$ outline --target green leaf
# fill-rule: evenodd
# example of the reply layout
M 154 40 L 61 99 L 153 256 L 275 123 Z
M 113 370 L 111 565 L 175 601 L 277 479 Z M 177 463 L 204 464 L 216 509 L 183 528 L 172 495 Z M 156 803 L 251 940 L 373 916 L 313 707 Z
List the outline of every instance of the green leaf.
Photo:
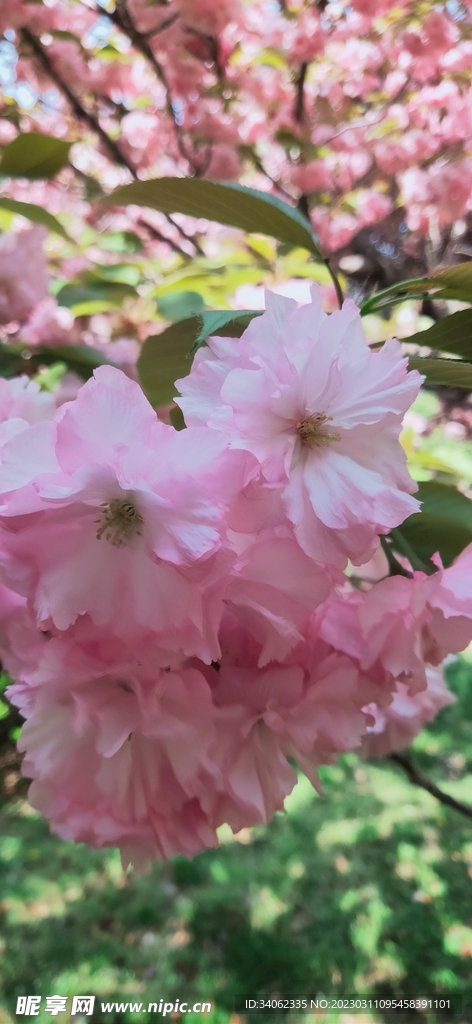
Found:
M 38 356 L 37 361 L 46 365 L 50 365 L 59 361 L 66 363 L 69 369 L 74 369 L 78 374 L 86 379 L 92 375 L 93 369 L 101 365 L 115 365 L 112 360 L 103 355 L 91 346 L 55 345 L 57 346 L 42 346 L 37 349 L 31 349 L 32 357 L 36 359 L 36 352 Z
M 170 403 L 177 394 L 175 380 L 186 375 L 190 372 L 193 355 L 196 349 L 204 344 L 207 337 L 214 335 L 240 337 L 245 328 L 253 317 L 261 315 L 263 311 L 245 310 L 234 311 L 220 310 L 211 310 L 199 315 L 174 323 L 160 334 L 147 339 L 142 348 L 138 363 L 139 378 L 144 392 L 154 407 Z
M 91 376 L 95 368 L 103 364 L 114 365 L 112 361 L 93 348 L 88 346 L 56 345 L 58 346 L 28 346 L 20 344 L 10 345 L 0 343 L 0 377 L 10 378 L 26 372 L 30 376 L 36 372 L 43 366 L 50 366 L 59 362 L 65 363 L 67 368 L 75 372 L 85 380 Z
M 472 391 L 472 362 L 464 362 L 460 360 L 432 358 L 409 357 L 409 369 L 415 369 L 426 376 L 426 382 L 430 384 L 464 388 Z M 429 333 L 425 330 L 424 334 Z
M 187 375 L 190 371 L 192 359 L 190 349 L 200 327 L 200 318 L 193 317 L 173 324 L 160 334 L 148 338 L 142 347 L 137 366 L 141 385 L 146 396 L 154 407 L 170 404 L 177 393 L 174 380 Z
M 181 410 L 178 406 L 174 406 L 170 413 L 170 421 L 173 427 L 178 431 L 185 429 L 186 426 L 183 414 Z
M 413 342 L 418 345 L 425 346 L 438 350 L 452 353 L 472 362 L 472 309 L 465 309 L 452 314 L 439 321 L 429 328 L 405 339 L 409 343 Z
M 70 237 L 60 223 L 56 217 L 37 205 L 25 203 L 2 196 L 0 198 L 0 208 L 22 216 L 34 223 L 43 225 L 49 230 L 59 235 L 65 239 L 71 241 Z
M 139 269 L 135 264 L 123 263 L 116 263 L 110 264 L 95 265 L 94 271 L 89 271 L 87 275 L 82 277 L 82 280 L 89 280 L 93 283 L 100 280 L 129 285 L 134 288 L 138 285 L 141 279 L 141 273 Z
M 51 179 L 68 164 L 70 147 L 72 143 L 50 136 L 35 132 L 21 134 L 5 148 L 0 163 L 0 175 L 6 176 L 27 178 L 31 180 L 38 179 Z
M 215 335 L 231 337 L 240 337 L 244 330 L 254 317 L 262 315 L 264 310 L 212 310 L 204 312 L 199 318 L 202 325 L 193 343 L 193 352 L 203 345 L 208 337 Z
M 165 294 L 157 298 L 157 308 L 162 317 L 173 322 L 177 322 L 203 313 L 205 309 L 205 304 L 203 299 L 199 292 L 188 290 L 183 290 Z
M 107 281 L 91 275 L 82 277 L 63 286 L 56 295 L 59 305 L 71 308 L 78 315 L 85 315 L 82 308 L 80 314 L 76 308 L 91 304 L 96 312 L 98 303 L 106 309 L 119 308 L 127 296 L 136 296 L 135 288 L 123 282 Z
M 118 188 L 103 201 L 115 205 L 131 204 L 151 208 L 167 213 L 180 213 L 198 218 L 203 218 L 250 232 L 269 235 L 285 243 L 305 248 L 322 261 L 322 256 L 317 245 L 310 223 L 294 208 L 268 193 L 238 185 L 193 178 L 166 177 L 144 181 L 137 181 Z
M 426 567 L 431 568 L 431 556 L 438 550 L 445 566 L 449 565 L 472 540 L 472 501 L 454 488 L 432 481 L 420 484 L 419 490 L 415 496 L 422 502 L 422 511 L 409 517 L 401 526 L 393 530 L 391 534 L 394 547 L 401 552 L 408 553 L 403 541 Z
M 468 261 L 447 269 L 437 271 L 431 276 L 431 281 L 438 285 L 441 285 L 441 290 L 436 297 L 455 298 L 458 300 L 472 303 L 472 262 Z
M 399 282 L 387 288 L 375 292 L 361 304 L 360 309 L 361 316 L 366 316 L 378 310 L 405 300 L 414 296 L 422 295 L 426 296 L 433 285 L 432 280 L 428 278 L 416 278 Z
M 408 299 L 415 299 L 425 297 L 454 300 L 472 303 L 472 260 L 453 267 L 437 271 L 428 278 L 416 278 L 400 282 L 374 293 L 360 307 L 362 316 L 369 314 Z
M 97 243 L 103 250 L 116 253 L 134 253 L 141 252 L 144 248 L 143 243 L 139 236 L 135 233 L 130 231 L 116 231 L 98 237 Z
M 10 345 L 0 343 L 0 377 L 9 379 L 20 374 L 25 371 L 26 365 L 24 354 L 24 348 L 20 346 Z

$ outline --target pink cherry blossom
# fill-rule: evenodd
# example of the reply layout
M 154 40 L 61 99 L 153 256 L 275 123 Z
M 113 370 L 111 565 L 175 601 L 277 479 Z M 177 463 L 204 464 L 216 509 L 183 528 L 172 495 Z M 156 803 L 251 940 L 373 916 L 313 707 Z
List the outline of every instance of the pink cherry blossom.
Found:
M 358 309 L 348 300 L 340 311 L 328 316 L 321 309 L 321 292 L 314 286 L 311 303 L 297 310 L 294 301 L 268 293 L 266 314 L 253 320 L 238 343 L 229 339 L 210 339 L 207 348 L 200 350 L 188 378 L 176 382 L 183 398 L 177 399 L 189 426 L 205 424 L 230 436 L 232 447 L 251 450 L 260 462 L 266 479 L 279 484 L 289 520 L 293 523 L 297 540 L 306 553 L 322 564 L 345 565 L 349 556 L 354 562 L 365 561 L 376 545 L 378 534 L 400 523 L 419 506 L 409 494 L 417 488 L 405 468 L 405 457 L 398 441 L 402 417 L 418 392 L 422 377 L 415 372 L 407 373 L 398 341 L 388 342 L 380 352 L 371 352 L 361 329 Z
M 439 666 L 447 656 L 461 652 L 472 640 L 472 579 L 470 571 L 472 546 L 468 546 L 449 568 L 443 569 L 438 559 L 438 571 L 429 576 L 422 572 L 415 572 L 412 577 L 394 576 L 379 580 L 364 593 L 348 588 L 330 598 L 315 611 L 320 635 L 331 645 L 347 654 L 384 689 L 391 689 L 393 679 L 409 688 L 410 693 L 416 694 L 426 688 L 426 666 Z
M 382 708 L 370 703 L 365 709 L 374 717 L 375 724 L 367 727 L 367 732 L 363 739 L 362 748 L 366 756 L 371 757 L 382 756 L 409 746 L 425 724 L 433 720 L 441 709 L 454 703 L 456 699 L 449 689 L 440 668 L 427 668 L 426 673 L 426 689 L 412 695 L 405 684 L 398 683 L 391 704 Z
M 56 408 L 56 401 L 52 394 L 42 391 L 37 383 L 26 376 L 22 376 L 9 379 L 0 378 L 0 446 L 2 446 L 14 436 L 33 424 L 46 421 L 52 419 Z
M 5 446 L 0 485 L 6 493 L 2 516 L 4 553 L 0 560 L 6 582 L 30 598 L 40 622 L 65 630 L 82 614 L 88 613 L 97 624 L 111 624 L 126 635 L 141 627 L 166 637 L 164 646 L 175 645 L 208 661 L 218 656 L 217 630 L 226 575 L 233 556 L 224 539 L 224 512 L 245 471 L 237 453 L 226 453 L 224 437 L 206 429 L 178 433 L 158 420 L 139 387 L 113 367 L 101 367 L 80 391 L 75 402 L 62 406 L 51 423 L 34 425 Z M 219 495 L 214 496 L 213 477 L 220 478 Z
M 30 230 L 3 236 L 0 240 L 0 324 L 7 324 L 15 320 L 22 321 L 26 320 L 37 304 L 47 296 L 49 280 L 46 257 L 43 251 L 43 243 L 47 233 L 43 227 L 35 226 Z
M 36 668 L 23 671 L 23 680 L 10 688 L 9 695 L 26 717 L 19 748 L 25 752 L 23 772 L 34 780 L 30 792 L 31 802 L 49 819 L 52 829 L 63 837 L 95 846 L 115 845 L 121 848 L 124 865 L 130 862 L 143 869 L 152 858 L 162 859 L 181 852 L 189 857 L 217 840 L 196 796 L 199 770 L 205 768 L 214 732 L 215 713 L 208 684 L 196 668 L 160 670 L 144 648 L 130 660 L 121 662 L 119 645 L 111 662 L 85 651 L 84 645 L 61 637 L 44 640 Z
M 221 666 L 218 672 L 213 669 L 206 670 L 216 705 L 226 713 L 219 724 L 218 737 L 225 790 L 217 798 L 212 814 L 216 824 L 227 821 L 235 831 L 246 825 L 270 820 L 276 810 L 282 810 L 284 798 L 293 788 L 297 776 L 286 760 L 291 757 L 314 784 L 318 786 L 317 767 L 323 763 L 330 763 L 339 752 L 358 747 L 371 717 L 361 709 L 375 692 L 375 688 L 361 677 L 356 666 L 349 658 L 338 654 L 309 633 L 306 642 L 288 663 L 256 669 L 257 646 L 234 620 L 227 618 L 223 624 Z
M 22 327 L 21 334 L 22 340 L 28 344 L 60 345 L 66 343 L 72 344 L 80 342 L 80 331 L 74 324 L 74 316 L 69 309 L 59 306 L 57 302 L 52 296 L 48 296 L 39 303 L 32 312 L 26 324 Z
M 302 641 L 314 608 L 327 598 L 332 586 L 333 578 L 323 567 L 314 565 L 292 537 L 279 535 L 274 531 L 258 537 L 257 542 L 245 549 L 236 562 L 225 595 L 225 602 L 249 631 L 262 645 L 257 666 L 262 667 L 273 661 L 283 661 L 292 648 Z

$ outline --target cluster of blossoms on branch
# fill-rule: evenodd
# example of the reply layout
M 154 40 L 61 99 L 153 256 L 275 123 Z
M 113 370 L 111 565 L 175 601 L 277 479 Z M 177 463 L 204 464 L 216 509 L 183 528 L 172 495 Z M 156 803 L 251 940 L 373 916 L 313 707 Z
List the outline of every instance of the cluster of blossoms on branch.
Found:
M 75 208 L 82 217 L 88 200 L 83 188 L 94 181 L 107 185 L 131 178 L 182 173 L 230 181 L 246 176 L 247 182 L 289 197 L 308 209 L 325 248 L 341 250 L 362 230 L 391 220 L 397 242 L 401 221 L 412 254 L 421 254 L 421 239 L 437 234 L 470 212 L 472 197 L 470 74 L 472 63 L 469 0 L 452 4 L 381 0 L 295 0 L 278 4 L 269 0 L 224 0 L 172 0 L 157 5 L 144 0 L 97 4 L 94 0 L 47 0 L 37 3 L 14 0 L 0 12 L 0 32 L 6 32 L 5 65 L 8 57 L 12 70 L 4 111 L 1 142 L 8 143 L 19 130 L 39 130 L 78 142 L 73 152 L 74 173 L 67 171 L 56 185 L 37 184 L 32 192 L 53 211 Z M 183 239 L 162 217 L 154 221 L 175 243 Z M 23 183 L 11 186 L 17 198 L 26 197 Z
M 180 853 L 190 856 L 217 843 L 216 828 L 227 822 L 233 830 L 270 820 L 296 783 L 294 764 L 318 787 L 317 767 L 352 749 L 378 755 L 402 746 L 452 698 L 442 677 L 440 663 L 472 640 L 472 550 L 466 549 L 452 566 L 429 575 L 411 571 L 360 584 L 344 573 L 349 563 L 360 568 L 380 554 L 380 538 L 418 509 L 399 436 L 403 416 L 417 395 L 422 376 L 408 369 L 396 340 L 373 352 L 362 334 L 358 311 L 350 299 L 331 317 L 322 312 L 318 288 L 309 304 L 298 309 L 293 301 L 268 293 L 266 313 L 252 321 L 240 340 L 215 337 L 199 352 L 188 377 L 178 383 L 187 429 L 179 431 L 159 421 L 138 385 L 113 366 L 101 366 L 73 400 L 58 407 L 25 378 L 1 383 L 0 538 L 0 651 L 14 682 L 7 693 L 26 720 L 20 742 L 31 800 L 61 836 L 97 846 L 119 845 L 124 863 L 144 868 L 150 860 Z

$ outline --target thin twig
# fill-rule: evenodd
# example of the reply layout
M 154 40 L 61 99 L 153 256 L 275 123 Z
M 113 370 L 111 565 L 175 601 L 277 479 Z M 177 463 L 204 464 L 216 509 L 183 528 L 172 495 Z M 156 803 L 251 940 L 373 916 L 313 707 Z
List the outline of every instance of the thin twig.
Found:
M 174 109 L 170 88 L 164 68 L 157 59 L 148 41 L 148 37 L 137 29 L 127 8 L 124 0 L 119 0 L 114 11 L 106 13 L 110 19 L 132 43 L 150 65 L 164 89 L 165 96 L 166 110 L 174 129 L 178 149 L 180 154 L 187 162 L 197 177 L 205 172 L 211 157 L 211 149 L 205 153 L 201 167 L 197 164 L 193 155 L 189 152 Z M 182 237 L 193 244 L 199 255 L 204 255 L 204 251 L 196 240 L 185 231 L 171 215 L 166 214 L 166 218 L 179 232 Z M 104 13 L 95 8 L 97 15 Z
M 266 177 L 282 196 L 292 204 L 295 202 L 294 198 L 284 187 L 279 180 L 274 178 L 265 167 L 260 157 L 249 147 L 245 151 L 245 156 L 251 161 L 258 171 Z
M 84 106 L 80 100 L 60 74 L 54 67 L 45 48 L 37 37 L 27 28 L 23 28 L 21 32 L 22 38 L 31 48 L 34 55 L 43 69 L 66 97 L 76 117 L 80 120 L 87 123 L 94 132 L 100 139 L 104 147 L 113 161 L 119 165 L 126 168 L 133 178 L 137 178 L 136 170 L 114 140 L 105 132 L 96 116 Z
M 389 756 L 389 760 L 401 767 L 408 777 L 410 782 L 428 792 L 440 802 L 466 817 L 472 820 L 472 806 L 467 806 L 441 790 L 428 778 L 418 771 L 406 755 L 399 753 L 394 753 Z
M 60 91 L 67 99 L 75 116 L 81 121 L 87 124 L 99 138 L 112 161 L 128 170 L 134 181 L 138 178 L 136 169 L 115 141 L 105 132 L 95 114 L 86 108 L 61 75 L 53 65 L 46 50 L 38 38 L 27 28 L 22 28 L 21 33 L 22 38 L 31 48 L 38 62 Z M 143 222 L 150 233 L 158 240 L 165 240 L 177 252 L 187 258 L 188 254 L 175 243 L 165 238 L 154 228 L 146 222 Z M 182 229 L 169 215 L 165 214 L 166 218 L 185 240 L 191 242 L 201 256 L 203 251 L 197 242 Z
M 184 136 L 177 118 L 172 99 L 170 88 L 165 70 L 155 55 L 145 34 L 141 33 L 136 26 L 123 0 L 118 0 L 114 11 L 107 12 L 110 19 L 132 43 L 150 65 L 164 89 L 166 110 L 173 126 L 177 145 L 180 154 L 188 163 L 195 173 L 199 173 L 199 167 L 194 155 L 189 152 Z
M 139 219 L 137 223 L 147 231 L 154 240 L 165 242 L 176 254 L 187 256 L 180 247 L 180 246 L 171 239 L 162 234 L 160 231 L 143 219 Z
M 179 14 L 178 12 L 171 15 L 166 19 L 156 28 L 150 31 L 143 34 L 146 39 L 150 39 L 164 31 L 177 21 Z
M 208 48 L 210 59 L 214 66 L 217 78 L 218 78 L 220 85 L 224 86 L 225 82 L 225 71 L 220 59 L 220 55 L 218 39 L 195 28 L 186 28 L 187 33 L 194 36 L 202 41 Z

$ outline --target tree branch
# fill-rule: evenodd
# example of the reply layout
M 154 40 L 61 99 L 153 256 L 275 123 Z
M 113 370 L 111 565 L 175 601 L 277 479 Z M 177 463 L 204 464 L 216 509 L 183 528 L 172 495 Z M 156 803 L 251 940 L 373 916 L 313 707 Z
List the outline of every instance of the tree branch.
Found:
M 27 28 L 22 28 L 21 37 L 31 48 L 33 53 L 43 70 L 67 99 L 74 114 L 79 120 L 87 124 L 99 138 L 106 152 L 112 161 L 128 170 L 133 179 L 137 180 L 137 173 L 135 168 L 114 140 L 105 132 L 95 114 L 87 109 L 60 74 L 54 67 L 46 50 L 38 38 Z M 171 216 L 165 214 L 166 218 L 170 224 L 177 229 L 182 238 L 192 243 L 199 254 L 203 256 L 203 251 L 197 242 L 183 230 Z M 174 243 L 165 238 L 152 225 L 146 224 L 146 228 L 156 239 L 164 240 L 176 251 L 182 256 L 187 257 L 187 253 Z
M 202 32 L 194 28 L 187 28 L 186 31 L 190 34 L 201 40 L 208 48 L 209 57 L 214 66 L 219 83 L 223 86 L 225 82 L 225 71 L 220 59 L 220 55 L 218 39 L 213 36 Z
M 140 218 L 137 223 L 140 226 L 145 229 L 153 240 L 165 242 L 176 254 L 187 256 L 176 242 L 162 234 L 160 231 L 144 219 Z
M 408 777 L 410 782 L 428 792 L 440 802 L 446 806 L 450 807 L 467 818 L 472 819 L 472 806 L 467 806 L 441 790 L 430 780 L 417 770 L 406 755 L 399 753 L 394 753 L 389 756 L 389 760 L 401 767 Z
M 295 202 L 294 198 L 284 187 L 279 180 L 270 175 L 270 174 L 263 164 L 262 160 L 250 146 L 244 148 L 244 154 L 253 164 L 259 172 L 265 176 L 284 198 L 288 200 L 291 205 Z
M 194 154 L 189 152 L 174 109 L 170 89 L 165 70 L 155 55 L 146 36 L 138 30 L 126 6 L 125 0 L 117 0 L 115 10 L 107 12 L 110 19 L 132 43 L 150 65 L 164 89 L 166 109 L 173 126 L 177 145 L 180 154 L 187 162 L 195 174 L 201 173 L 198 163 L 195 158 Z
M 301 65 L 297 76 L 295 80 L 296 90 L 296 94 L 294 110 L 294 119 L 299 124 L 304 124 L 306 116 L 304 86 L 308 69 L 308 63 L 304 61 Z
M 90 111 L 86 109 L 67 83 L 53 66 L 49 56 L 41 42 L 28 28 L 24 27 L 21 31 L 22 38 L 31 48 L 38 62 L 46 73 L 55 83 L 59 89 L 67 99 L 75 116 L 81 121 L 87 123 L 100 140 L 113 162 L 127 169 L 133 178 L 137 178 L 136 170 L 114 140 L 109 137 L 102 127 L 97 117 Z
M 143 34 L 146 39 L 150 39 L 164 31 L 177 21 L 179 14 L 178 12 L 171 15 L 166 19 L 155 29 Z

